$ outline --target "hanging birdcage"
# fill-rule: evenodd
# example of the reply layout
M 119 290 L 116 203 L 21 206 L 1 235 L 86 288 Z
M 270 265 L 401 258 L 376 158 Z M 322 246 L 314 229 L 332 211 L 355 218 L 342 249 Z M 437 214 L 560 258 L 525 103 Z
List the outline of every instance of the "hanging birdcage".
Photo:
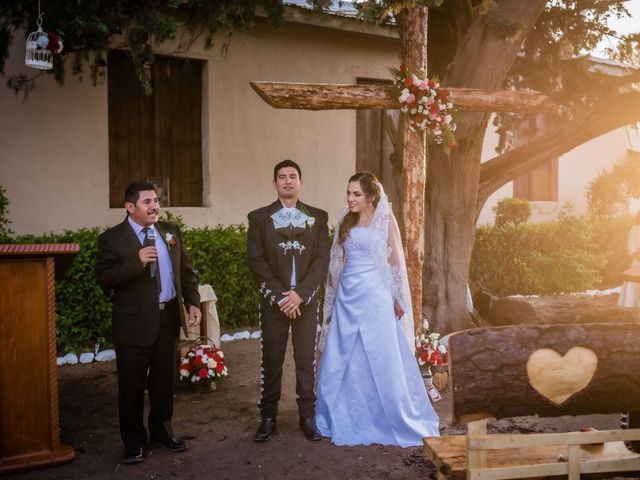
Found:
M 42 20 L 44 13 L 40 9 L 40 1 L 38 1 L 38 17 L 36 23 L 38 28 L 36 32 L 32 32 L 27 36 L 26 47 L 25 62 L 26 66 L 37 69 L 44 70 L 52 69 L 53 65 L 53 54 L 62 52 L 63 46 L 62 41 L 56 33 L 52 33 L 49 35 L 43 31 L 42 24 Z
M 34 32 L 31 32 L 27 38 L 26 45 L 25 65 L 32 68 L 43 70 L 53 69 L 53 53 L 48 49 L 49 39 L 48 35 L 43 30 L 41 26 L 41 15 L 38 19 L 38 30 Z

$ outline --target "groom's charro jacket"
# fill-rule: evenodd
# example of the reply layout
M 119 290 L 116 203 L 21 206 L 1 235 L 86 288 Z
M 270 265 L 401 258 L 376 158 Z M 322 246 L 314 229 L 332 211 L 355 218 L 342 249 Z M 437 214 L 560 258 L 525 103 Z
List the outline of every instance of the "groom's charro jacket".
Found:
M 250 212 L 248 216 L 249 223 L 248 236 L 248 264 L 253 275 L 264 303 L 276 307 L 278 302 L 283 298 L 282 292 L 290 290 L 293 282 L 294 289 L 303 300 L 303 305 L 307 305 L 317 297 L 319 287 L 323 282 L 328 268 L 330 247 L 327 224 L 328 218 L 327 212 L 307 205 L 298 201 L 295 208 L 284 208 L 278 199 L 272 204 Z

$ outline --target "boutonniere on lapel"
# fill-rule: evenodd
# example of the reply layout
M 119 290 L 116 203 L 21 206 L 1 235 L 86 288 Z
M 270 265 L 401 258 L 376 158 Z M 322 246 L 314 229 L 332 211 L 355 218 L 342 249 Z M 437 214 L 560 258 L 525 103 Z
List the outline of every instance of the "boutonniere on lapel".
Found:
M 271 216 L 275 230 L 287 237 L 291 239 L 296 237 L 302 233 L 308 228 L 311 229 L 315 222 L 315 218 L 300 210 L 294 207 L 283 207 L 272 215 Z
M 164 237 L 165 242 L 167 245 L 169 250 L 174 246 L 176 245 L 176 241 L 174 237 L 171 233 L 167 232 Z

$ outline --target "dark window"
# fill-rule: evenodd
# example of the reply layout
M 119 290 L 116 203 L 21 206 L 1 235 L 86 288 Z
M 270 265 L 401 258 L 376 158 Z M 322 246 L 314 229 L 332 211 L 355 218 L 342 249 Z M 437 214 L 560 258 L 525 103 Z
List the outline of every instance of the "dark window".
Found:
M 389 198 L 393 205 L 397 218 L 399 217 L 397 197 L 400 188 L 401 174 L 401 162 L 400 153 L 401 145 L 397 144 L 403 140 L 398 135 L 399 110 L 365 109 L 356 111 L 356 171 L 368 171 L 374 174 L 382 183 Z M 357 84 L 378 84 L 391 85 L 390 81 L 370 79 L 358 79 Z
M 558 159 L 556 158 L 528 172 L 514 181 L 514 197 L 531 201 L 558 201 Z M 543 116 L 539 115 L 530 119 L 529 124 L 523 124 L 516 138 L 516 146 L 527 142 L 549 131 L 551 125 Z
M 130 182 L 147 179 L 160 179 L 169 192 L 164 192 L 171 206 L 201 206 L 203 187 L 202 144 L 202 73 L 204 61 L 158 56 L 151 68 L 151 84 L 154 92 L 146 97 L 135 74 L 128 52 L 111 50 L 108 59 L 109 170 L 110 208 L 122 207 L 124 190 Z

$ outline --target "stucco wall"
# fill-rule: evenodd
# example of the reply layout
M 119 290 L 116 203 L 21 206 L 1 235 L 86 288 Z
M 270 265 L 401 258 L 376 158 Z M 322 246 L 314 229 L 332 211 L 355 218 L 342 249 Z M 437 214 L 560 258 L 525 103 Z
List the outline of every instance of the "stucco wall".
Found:
M 217 46 L 207 51 L 196 45 L 187 56 L 207 60 L 203 95 L 204 207 L 171 208 L 172 212 L 181 214 L 189 227 L 244 222 L 248 211 L 273 201 L 275 194 L 271 184 L 273 164 L 288 157 L 300 163 L 303 170 L 303 200 L 327 210 L 333 223 L 342 207 L 346 180 L 355 170 L 355 111 L 314 112 L 272 109 L 257 96 L 249 86 L 249 80 L 343 83 L 354 83 L 357 77 L 390 78 L 387 68 L 398 63 L 398 40 L 359 35 L 302 25 L 290 25 L 280 31 L 273 31 L 260 24 L 248 34 L 235 34 L 224 59 Z M 79 81 L 68 72 L 65 86 L 59 87 L 50 75 L 41 79 L 25 104 L 7 88 L 0 87 L 0 183 L 6 187 L 10 203 L 11 228 L 18 234 L 56 231 L 101 225 L 114 225 L 124 217 L 124 210 L 108 208 L 108 132 L 106 80 L 94 88 L 88 80 Z M 6 70 L 7 74 L 22 72 L 32 75 L 37 71 L 24 68 L 23 38 L 17 36 Z M 170 54 L 175 48 L 169 44 L 163 51 Z
M 585 213 L 587 209 L 586 186 L 604 169 L 609 169 L 615 164 L 623 161 L 628 158 L 629 142 L 625 128 L 620 128 L 594 139 L 572 150 L 559 158 L 558 167 L 558 202 L 531 202 L 532 210 L 532 216 L 531 221 L 536 222 L 545 221 L 553 219 L 564 205 L 571 201 L 576 213 Z M 513 196 L 513 182 L 509 182 L 488 198 L 479 218 L 479 223 L 493 223 L 494 217 L 493 206 L 502 199 Z M 497 135 L 488 129 L 483 146 L 483 161 L 487 160 L 496 155 L 494 149 L 497 142 Z

